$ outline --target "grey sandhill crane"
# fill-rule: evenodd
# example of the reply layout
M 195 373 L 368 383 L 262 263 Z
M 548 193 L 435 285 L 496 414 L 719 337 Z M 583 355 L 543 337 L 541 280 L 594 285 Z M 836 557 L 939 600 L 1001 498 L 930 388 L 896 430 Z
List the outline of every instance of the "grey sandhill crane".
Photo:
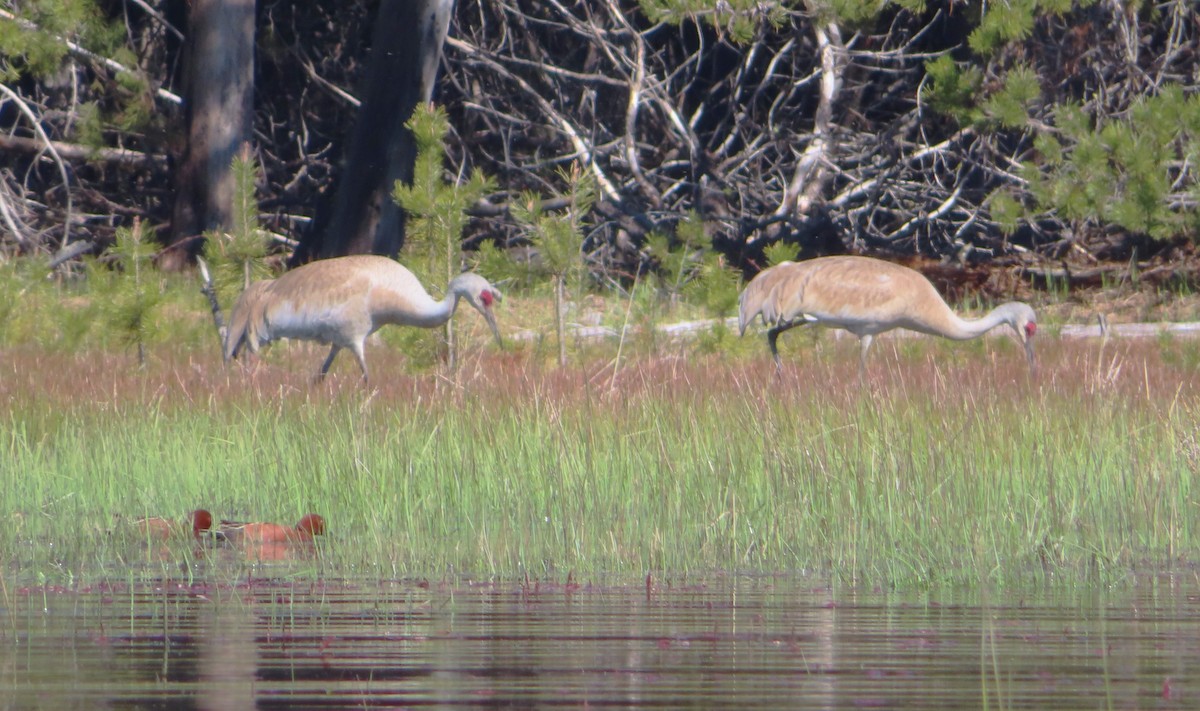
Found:
M 425 290 L 412 272 L 394 260 L 383 256 L 355 255 L 311 262 L 286 273 L 276 279 L 253 282 L 240 296 L 231 312 L 224 348 L 225 361 L 235 357 L 245 348 L 256 354 L 261 346 L 280 338 L 311 340 L 331 344 L 331 349 L 320 371 L 320 378 L 325 376 L 337 354 L 345 347 L 355 355 L 365 381 L 369 377 L 364 352 L 366 338 L 382 326 L 392 324 L 431 328 L 447 323 L 462 298 L 484 316 L 498 343 L 504 345 L 491 307 L 503 297 L 484 277 L 466 271 L 451 279 L 445 299 L 436 302 Z
M 875 335 L 898 327 L 957 340 L 973 339 L 1005 323 L 1013 328 L 1024 347 L 1031 370 L 1035 367 L 1032 341 L 1037 329 L 1035 312 L 1023 302 L 1006 302 L 977 320 L 962 319 L 951 310 L 928 279 L 915 270 L 878 259 L 858 256 L 832 256 L 797 262 L 784 262 L 756 274 L 739 297 L 739 328 L 742 335 L 751 321 L 760 314 L 767 328 L 768 343 L 778 370 L 782 367 L 777 347 L 778 335 L 796 326 L 815 323 L 847 330 L 860 338 L 860 377 L 865 368 L 866 357 Z

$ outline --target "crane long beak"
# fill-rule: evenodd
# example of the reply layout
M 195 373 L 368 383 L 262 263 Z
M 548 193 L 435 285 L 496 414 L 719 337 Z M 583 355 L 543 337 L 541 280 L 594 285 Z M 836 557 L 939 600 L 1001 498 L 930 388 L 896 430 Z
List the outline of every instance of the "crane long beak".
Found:
M 485 308 L 480 310 L 493 333 L 498 344 L 503 349 L 504 347 L 504 343 L 497 325 L 494 314 L 490 308 Z
M 1037 365 L 1034 352 L 1032 340 L 1027 338 L 1024 342 L 1024 346 L 1031 373 L 1037 373 Z

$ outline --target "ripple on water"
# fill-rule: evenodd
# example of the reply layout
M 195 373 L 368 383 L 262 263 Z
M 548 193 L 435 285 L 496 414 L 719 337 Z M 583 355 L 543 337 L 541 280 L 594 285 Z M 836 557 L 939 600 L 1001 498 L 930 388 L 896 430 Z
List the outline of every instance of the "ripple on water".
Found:
M 645 586 L 384 583 L 259 581 L 237 586 L 166 583 L 132 589 L 104 586 L 79 591 L 28 589 L 10 595 L 0 654 L 0 697 L 17 708 L 184 707 L 222 709 L 453 706 L 633 706 L 909 708 L 992 706 L 1037 709 L 1058 707 L 1193 708 L 1200 700 L 1200 619 L 1197 591 L 1163 585 L 1117 593 L 1039 594 L 997 599 L 835 593 L 801 581 L 723 578 L 685 584 Z

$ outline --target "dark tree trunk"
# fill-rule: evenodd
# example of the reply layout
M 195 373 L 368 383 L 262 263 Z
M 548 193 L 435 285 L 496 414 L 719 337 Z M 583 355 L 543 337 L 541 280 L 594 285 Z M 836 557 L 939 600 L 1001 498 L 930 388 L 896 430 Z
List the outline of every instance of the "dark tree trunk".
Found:
M 234 185 L 231 164 L 239 148 L 251 138 L 253 125 L 255 0 L 192 0 L 188 14 L 187 37 L 184 55 L 186 144 L 175 176 L 176 194 L 169 247 L 160 258 L 160 266 L 166 269 L 180 269 L 198 251 L 202 241 L 193 238 L 207 230 L 228 228 L 231 222 Z
M 362 102 L 336 192 L 328 206 L 323 206 L 293 257 L 294 262 L 355 253 L 374 253 L 395 257 L 403 244 L 404 212 L 391 198 L 391 190 L 396 180 L 411 184 L 416 150 L 414 138 L 404 125 L 419 103 L 431 100 L 436 73 L 455 0 L 382 0 L 376 21 Z

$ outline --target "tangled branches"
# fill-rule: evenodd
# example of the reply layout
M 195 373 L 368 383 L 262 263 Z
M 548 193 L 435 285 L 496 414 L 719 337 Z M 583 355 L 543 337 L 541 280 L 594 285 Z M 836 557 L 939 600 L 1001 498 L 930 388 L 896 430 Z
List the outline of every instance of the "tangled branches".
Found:
M 543 189 L 554 174 L 546 168 L 575 160 L 592 167 L 601 188 L 593 247 L 610 257 L 640 244 L 645 234 L 695 208 L 710 224 L 720 248 L 743 261 L 756 261 L 764 245 L 785 239 L 812 253 L 854 248 L 937 255 L 1012 255 L 1054 244 L 1066 224 L 1052 215 L 1010 234 L 990 214 L 988 199 L 999 188 L 1025 189 L 1021 163 L 1032 154 L 1035 131 L 1048 126 L 1054 101 L 1104 97 L 1094 111 L 1121 110 L 1133 95 L 1171 77 L 1196 50 L 1194 12 L 1175 2 L 1173 10 L 1189 15 L 1150 32 L 1118 7 L 1097 7 L 1065 17 L 1039 17 L 1031 37 L 981 61 L 976 112 L 969 121 L 928 105 L 926 62 L 964 50 L 971 28 L 947 11 L 933 8 L 919 15 L 894 7 L 856 26 L 840 25 L 813 11 L 790 9 L 752 18 L 756 32 L 745 42 L 730 38 L 734 15 L 653 23 L 630 2 L 573 3 L 506 0 L 487 4 L 462 3 L 449 47 L 443 101 L 452 108 L 459 141 L 459 161 L 478 164 L 511 189 Z M 1030 65 L 1053 95 L 1028 103 L 1021 125 L 1008 125 L 989 113 L 983 97 L 1002 87 L 1006 71 Z M 1084 16 L 1089 33 L 1071 29 Z

